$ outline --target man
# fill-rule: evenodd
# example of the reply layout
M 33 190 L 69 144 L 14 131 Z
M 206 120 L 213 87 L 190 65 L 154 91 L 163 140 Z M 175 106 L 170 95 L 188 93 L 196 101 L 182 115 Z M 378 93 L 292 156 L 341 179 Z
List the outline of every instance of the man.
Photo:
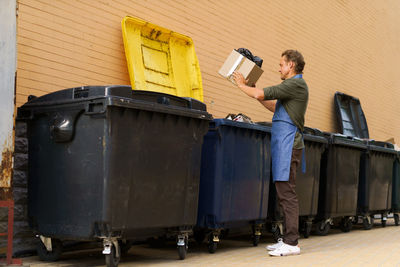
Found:
M 302 134 L 304 127 L 304 118 L 308 102 L 308 87 L 302 76 L 305 63 L 302 54 L 295 50 L 287 50 L 281 55 L 279 72 L 283 81 L 280 85 L 267 87 L 263 89 L 247 86 L 242 73 L 234 72 L 233 77 L 238 87 L 249 96 L 255 98 L 270 111 L 274 113 L 272 121 L 271 143 L 272 165 L 272 175 L 275 185 L 279 201 L 284 217 L 285 230 L 283 240 L 281 238 L 276 244 L 267 246 L 270 256 L 283 256 L 300 254 L 300 249 L 298 245 L 298 223 L 299 211 L 297 195 L 295 191 L 296 179 L 296 170 L 299 165 L 304 145 Z M 303 172 L 305 172 L 305 161 L 303 156 Z

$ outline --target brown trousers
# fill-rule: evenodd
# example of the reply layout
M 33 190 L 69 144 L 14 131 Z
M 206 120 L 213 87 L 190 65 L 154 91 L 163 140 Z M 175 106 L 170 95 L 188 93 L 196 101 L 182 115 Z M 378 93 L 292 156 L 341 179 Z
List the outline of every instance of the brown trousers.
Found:
M 293 149 L 290 167 L 290 172 L 289 181 L 279 181 L 275 182 L 275 185 L 280 206 L 284 216 L 284 229 L 283 242 L 290 245 L 294 246 L 298 244 L 299 232 L 298 233 L 299 223 L 299 208 L 297 195 L 295 190 L 296 184 L 296 175 L 297 169 L 300 164 L 302 153 L 302 149 Z

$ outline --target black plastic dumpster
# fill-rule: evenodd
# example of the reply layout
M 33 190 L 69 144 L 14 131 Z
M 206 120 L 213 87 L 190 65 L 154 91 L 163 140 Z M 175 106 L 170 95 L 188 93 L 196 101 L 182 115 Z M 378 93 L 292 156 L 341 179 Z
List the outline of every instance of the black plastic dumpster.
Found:
M 366 142 L 368 149 L 361 157 L 360 174 L 358 194 L 358 215 L 362 217 L 364 229 L 368 230 L 372 228 L 373 224 L 373 219 L 375 214 L 381 214 L 381 223 L 384 228 L 386 225 L 387 215 L 391 210 L 392 200 L 392 190 L 393 166 L 397 155 L 397 151 L 393 149 L 393 145 L 389 143 L 381 142 L 371 140 Z
M 32 100 L 18 109 L 18 118 L 27 121 L 29 146 L 29 166 L 28 209 L 30 226 L 41 236 L 42 241 L 39 246 L 39 254 L 46 260 L 56 260 L 61 251 L 59 240 L 103 240 L 107 266 L 116 266 L 119 260 L 121 245 L 128 245 L 121 240 L 142 240 L 168 232 L 178 236 L 178 248 L 181 260 L 186 256 L 188 234 L 196 223 L 200 174 L 201 149 L 204 136 L 208 129 L 208 122 L 213 118 L 207 112 L 204 104 L 193 99 L 185 99 L 166 94 L 142 91 L 132 91 L 130 86 L 87 86 L 62 90 Z
M 221 232 L 232 228 L 239 228 L 249 225 L 253 230 L 253 244 L 257 246 L 261 234 L 261 230 L 267 214 L 270 170 L 270 128 L 260 125 L 233 121 L 225 119 L 215 119 L 210 124 L 209 130 L 204 139 L 202 154 L 200 190 L 197 227 L 194 235 L 198 241 L 203 241 L 207 237 L 209 252 L 215 253 Z
M 359 179 L 360 162 L 361 154 L 367 149 L 367 145 L 360 139 L 339 134 L 326 133 L 329 142 L 327 151 L 323 155 L 321 165 L 320 188 L 319 192 L 318 211 L 315 230 L 318 235 L 324 235 L 328 234 L 331 224 L 339 223 L 341 230 L 347 232 L 351 230 L 353 222 L 357 214 L 357 202 Z
M 392 212 L 394 217 L 395 225 L 398 226 L 399 224 L 400 203 L 400 152 L 398 152 L 397 157 L 394 163 L 393 170 L 393 174 L 392 195 Z
M 299 203 L 299 213 L 300 229 L 304 237 L 309 237 L 311 231 L 313 219 L 316 217 L 318 210 L 318 203 L 319 189 L 320 173 L 321 157 L 327 146 L 328 140 L 324 137 L 323 133 L 316 129 L 306 127 L 304 133 L 305 152 L 306 164 L 306 172 L 303 174 L 301 166 L 298 166 L 296 177 L 296 191 Z M 271 186 L 269 204 L 269 220 L 272 223 L 271 230 L 276 240 L 283 234 L 283 216 L 280 209 L 279 204 L 274 186 Z

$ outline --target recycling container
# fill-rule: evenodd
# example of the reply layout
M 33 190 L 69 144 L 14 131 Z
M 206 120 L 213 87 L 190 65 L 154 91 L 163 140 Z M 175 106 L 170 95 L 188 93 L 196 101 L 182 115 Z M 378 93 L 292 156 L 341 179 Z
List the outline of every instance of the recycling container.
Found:
M 394 149 L 392 144 L 384 142 L 378 142 L 370 140 L 366 142 L 368 150 L 363 153 L 361 158 L 360 173 L 358 195 L 358 215 L 362 217 L 364 228 L 368 230 L 373 226 L 373 218 L 375 214 L 381 214 L 381 218 L 382 226 L 385 227 L 386 225 L 387 214 L 392 210 L 392 192 L 393 166 L 398 152 Z
M 394 218 L 396 227 L 397 226 L 399 225 L 400 201 L 400 152 L 398 152 L 397 157 L 394 163 L 393 170 L 393 174 L 392 195 L 392 211 Z
M 306 171 L 303 174 L 301 162 L 297 169 L 296 178 L 296 189 L 299 205 L 299 219 L 300 223 L 299 228 L 305 238 L 309 237 L 311 230 L 313 220 L 316 216 L 318 211 L 318 202 L 319 190 L 320 172 L 321 158 L 328 144 L 328 140 L 324 137 L 323 133 L 316 129 L 306 127 L 303 135 L 304 139 L 305 149 Z M 276 193 L 275 187 L 271 185 L 269 207 L 269 217 L 272 224 L 272 232 L 275 239 L 281 238 L 283 227 L 282 222 L 283 216 Z
M 202 241 L 207 235 L 209 252 L 215 252 L 222 231 L 231 228 L 238 228 L 249 225 L 253 228 L 254 245 L 257 245 L 261 234 L 262 225 L 267 215 L 270 169 L 270 128 L 260 125 L 233 121 L 226 119 L 216 119 L 210 122 L 209 130 L 204 139 L 202 154 L 199 204 L 196 236 L 198 241 Z
M 18 118 L 27 121 L 28 129 L 29 151 L 28 213 L 30 226 L 42 238 L 40 245 L 47 260 L 54 256 L 59 239 L 82 240 L 103 240 L 107 266 L 114 266 L 118 264 L 121 240 L 141 240 L 170 231 L 178 235 L 178 250 L 182 259 L 186 254 L 188 234 L 196 223 L 200 175 L 200 164 L 203 136 L 207 133 L 208 123 L 212 118 L 203 103 L 193 99 L 186 99 L 161 93 L 131 90 L 131 86 L 85 86 L 58 91 L 33 99 L 18 109 Z
M 342 231 L 347 232 L 351 230 L 353 221 L 357 214 L 357 202 L 359 178 L 360 162 L 361 154 L 367 150 L 367 145 L 360 139 L 340 134 L 330 133 L 325 133 L 329 141 L 328 147 L 322 158 L 321 167 L 320 185 L 318 203 L 318 212 L 316 220 L 316 232 L 319 236 L 328 234 L 331 224 L 335 224 L 339 222 L 340 227 Z

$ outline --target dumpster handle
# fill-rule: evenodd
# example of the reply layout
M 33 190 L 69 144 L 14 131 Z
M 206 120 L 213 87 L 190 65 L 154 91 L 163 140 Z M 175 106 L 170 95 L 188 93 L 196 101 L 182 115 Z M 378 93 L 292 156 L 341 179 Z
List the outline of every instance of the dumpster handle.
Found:
M 50 123 L 50 135 L 53 140 L 58 143 L 63 142 L 68 142 L 72 140 L 73 138 L 75 126 L 75 121 L 79 114 L 83 112 L 82 108 L 81 110 L 74 110 L 66 112 L 60 113 L 59 112 L 55 114 L 51 122 Z
M 222 139 L 222 135 L 220 131 L 218 126 L 215 125 L 215 122 L 211 121 L 209 124 L 209 131 L 215 131 L 217 134 L 219 138 L 219 141 L 223 140 Z

